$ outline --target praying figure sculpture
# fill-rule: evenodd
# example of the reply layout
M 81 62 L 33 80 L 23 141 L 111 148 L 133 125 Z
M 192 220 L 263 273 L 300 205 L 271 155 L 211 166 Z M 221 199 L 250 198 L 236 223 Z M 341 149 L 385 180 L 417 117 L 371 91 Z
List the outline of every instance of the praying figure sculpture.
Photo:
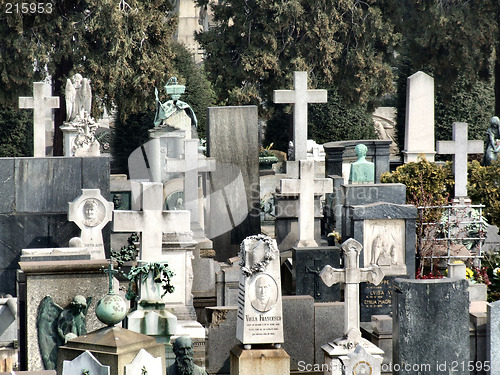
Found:
M 71 122 L 78 118 L 83 119 L 90 116 L 92 95 L 90 84 L 90 80 L 82 77 L 82 75 L 77 73 L 72 78 L 67 80 L 65 91 L 66 103 L 67 121 Z
M 361 184 L 374 183 L 374 163 L 366 160 L 366 157 L 368 149 L 366 145 L 362 144 L 358 144 L 355 148 L 355 151 L 358 158 L 356 162 L 352 163 L 350 167 L 349 184 Z

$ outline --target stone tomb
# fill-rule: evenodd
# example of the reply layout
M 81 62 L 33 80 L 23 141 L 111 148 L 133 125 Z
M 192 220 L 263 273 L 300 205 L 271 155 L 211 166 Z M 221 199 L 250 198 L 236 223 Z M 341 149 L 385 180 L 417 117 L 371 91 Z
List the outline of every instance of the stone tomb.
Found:
M 425 374 L 440 374 L 451 373 L 459 375 L 469 374 L 467 365 L 470 358 L 468 281 L 456 278 L 446 278 L 434 280 L 407 280 L 397 278 L 395 282 L 393 322 L 393 364 L 410 364 L 410 367 L 401 366 L 400 375 L 420 373 Z
M 90 300 L 86 322 L 87 333 L 102 326 L 93 313 L 95 307 L 95 303 L 109 291 L 108 277 L 101 271 L 108 266 L 106 260 L 81 260 L 79 261 L 62 261 L 24 262 L 20 263 L 21 270 L 18 274 L 19 305 L 20 332 L 19 342 L 20 352 L 20 367 L 32 371 L 40 370 L 44 368 L 41 358 L 37 333 L 37 313 L 44 298 L 50 294 L 53 298 L 54 303 L 64 308 L 68 306 L 76 295 L 81 295 Z
M 322 269 L 328 264 L 335 268 L 341 268 L 341 250 L 337 247 L 320 247 L 316 248 L 292 248 L 293 266 L 295 277 L 295 295 L 308 295 L 314 298 L 314 302 L 329 302 L 340 301 L 340 285 L 335 285 L 328 287 L 322 282 L 319 275 Z
M 72 202 L 68 203 L 69 207 L 68 212 L 68 220 L 74 222 L 81 230 L 81 237 L 84 247 L 88 248 L 91 254 L 92 259 L 105 259 L 104 245 L 103 243 L 102 230 L 107 223 L 112 220 L 113 203 L 105 200 L 98 189 L 82 189 L 82 194 Z
M 71 238 L 80 235 L 79 227 L 67 220 L 68 202 L 72 201 L 81 194 L 81 189 L 99 189 L 105 197 L 109 192 L 109 158 L 98 157 L 94 158 L 0 158 L 0 191 L 2 198 L 0 205 L 0 266 L 0 293 L 16 294 L 16 272 L 22 249 L 33 248 L 66 247 Z M 109 238 L 109 232 L 105 228 L 103 238 L 106 248 Z
M 103 375 L 110 375 L 110 366 L 105 366 L 100 363 L 89 351 L 86 351 L 71 361 L 65 360 L 63 362 L 63 366 L 62 375 L 67 375 L 84 374 L 86 370 L 88 374 Z
M 366 285 L 361 285 L 361 321 L 370 322 L 372 315 L 387 315 L 391 313 L 392 289 L 392 282 L 395 276 L 414 278 L 415 272 L 415 247 L 416 235 L 415 222 L 417 215 L 416 207 L 412 205 L 402 205 L 380 202 L 376 203 L 349 207 L 349 215 L 352 219 L 352 228 L 353 238 L 363 244 L 363 250 L 361 256 L 361 265 L 366 267 L 370 264 L 377 264 L 383 271 L 386 276 L 378 286 Z
M 237 339 L 249 349 L 252 344 L 283 344 L 283 317 L 282 310 L 279 251 L 275 241 L 264 235 L 257 235 L 246 238 L 242 243 L 240 255 L 241 261 L 241 268 L 238 304 Z

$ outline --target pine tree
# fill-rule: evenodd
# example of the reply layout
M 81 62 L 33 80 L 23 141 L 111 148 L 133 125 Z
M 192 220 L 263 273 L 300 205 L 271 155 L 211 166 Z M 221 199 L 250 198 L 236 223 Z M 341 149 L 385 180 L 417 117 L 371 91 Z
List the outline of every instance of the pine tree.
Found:
M 392 72 L 390 63 L 393 56 L 393 48 L 399 36 L 393 32 L 393 26 L 383 15 L 381 9 L 374 0 L 365 1 L 349 0 L 338 1 L 326 0 L 226 0 L 212 6 L 215 26 L 208 31 L 197 35 L 197 39 L 206 52 L 205 66 L 220 103 L 228 105 L 255 104 L 260 106 L 262 118 L 271 118 L 274 107 L 272 100 L 273 89 L 293 88 L 293 70 L 308 71 L 310 89 L 318 86 L 335 87 L 346 106 L 361 105 L 366 112 L 376 99 L 392 90 Z M 280 121 L 272 120 L 268 126 L 269 130 Z M 205 6 L 209 0 L 199 0 L 199 6 Z M 282 128 L 276 132 L 288 130 Z
M 62 153 L 62 135 L 59 128 L 65 117 L 64 92 L 65 80 L 77 72 L 90 79 L 93 92 L 93 115 L 98 114 L 100 101 L 109 107 L 112 103 L 120 108 L 120 114 L 124 119 L 131 114 L 154 109 L 154 87 L 166 81 L 168 76 L 175 75 L 172 64 L 173 54 L 171 44 L 171 39 L 177 21 L 171 13 L 172 7 L 171 2 L 160 0 L 141 1 L 137 0 L 68 0 L 70 1 L 47 2 L 51 7 L 46 6 L 43 12 L 15 12 L 1 14 L 4 21 L 0 23 L 1 38 L 0 76 L 2 83 L 0 98 L 3 107 L 16 106 L 18 96 L 30 94 L 30 83 L 50 76 L 55 94 L 61 97 L 61 110 L 56 111 L 55 136 L 55 156 Z M 8 3 L 2 0 L 0 5 L 3 12 Z M 21 2 L 14 1 L 18 6 L 21 10 Z

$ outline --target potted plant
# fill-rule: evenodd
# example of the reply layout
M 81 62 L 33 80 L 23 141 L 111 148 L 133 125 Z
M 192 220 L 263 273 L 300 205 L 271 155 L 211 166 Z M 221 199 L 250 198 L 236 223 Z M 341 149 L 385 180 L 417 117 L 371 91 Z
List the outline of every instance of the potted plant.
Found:
M 260 169 L 267 170 L 273 169 L 272 168 L 273 164 L 278 162 L 279 161 L 271 150 L 273 143 L 272 143 L 268 146 L 264 148 L 262 145 L 259 151 L 259 165 Z

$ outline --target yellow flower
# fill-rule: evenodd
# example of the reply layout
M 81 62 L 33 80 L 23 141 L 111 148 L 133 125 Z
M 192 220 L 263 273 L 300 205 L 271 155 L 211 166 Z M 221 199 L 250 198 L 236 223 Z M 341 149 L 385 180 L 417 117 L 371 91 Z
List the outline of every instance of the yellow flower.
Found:
M 466 277 L 467 279 L 472 280 L 474 277 L 474 273 L 471 269 L 467 267 L 466 270 Z

